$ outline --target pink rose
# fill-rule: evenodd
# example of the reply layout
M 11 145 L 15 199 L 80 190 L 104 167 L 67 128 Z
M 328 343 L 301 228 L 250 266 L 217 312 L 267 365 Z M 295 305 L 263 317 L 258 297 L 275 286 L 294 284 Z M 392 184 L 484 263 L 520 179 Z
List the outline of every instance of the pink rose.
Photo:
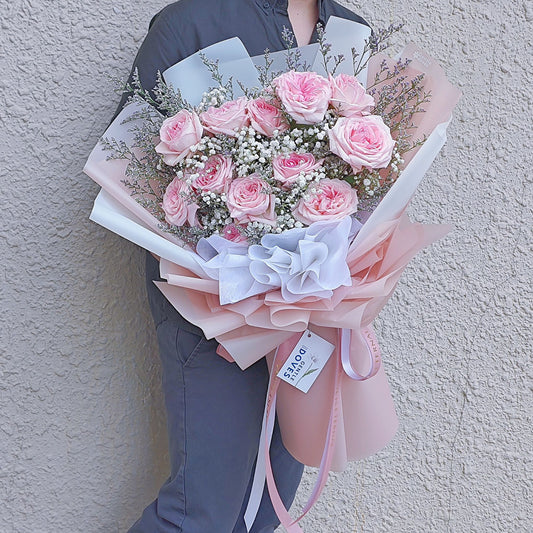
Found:
M 214 192 L 219 194 L 227 191 L 230 182 L 233 176 L 233 164 L 231 158 L 220 155 L 215 155 L 210 157 L 205 164 L 204 168 L 198 171 L 199 176 L 193 181 L 192 185 L 193 189 L 210 192 Z
M 374 97 L 366 93 L 365 89 L 354 76 L 348 75 L 343 73 L 334 78 L 330 75 L 329 80 L 332 90 L 332 94 L 330 102 L 340 115 L 347 117 L 357 114 L 368 114 L 375 105 Z
M 163 155 L 164 162 L 168 165 L 173 166 L 185 158 L 190 152 L 190 148 L 199 142 L 202 136 L 203 130 L 198 117 L 196 113 L 183 109 L 175 115 L 164 120 L 160 130 L 160 142 L 155 148 L 156 152 Z
M 359 172 L 364 167 L 372 169 L 383 168 L 389 164 L 395 143 L 390 133 L 390 129 L 385 124 L 380 116 L 374 115 L 343 117 L 338 119 L 334 127 L 328 132 L 330 144 L 330 150 L 352 166 L 354 172 Z
M 303 154 L 292 153 L 286 156 L 282 155 L 277 156 L 272 160 L 274 178 L 282 183 L 283 188 L 289 189 L 296 181 L 301 173 L 307 173 L 317 169 L 321 166 L 323 159 L 317 162 L 312 154 L 307 153 Z
M 299 124 L 315 124 L 323 120 L 326 111 L 328 107 L 331 94 L 331 87 L 327 79 L 313 72 L 300 72 L 290 71 L 285 73 L 273 80 L 277 95 L 292 118 Z
M 235 137 L 237 131 L 249 125 L 249 119 L 246 111 L 247 101 L 246 97 L 241 98 L 227 102 L 218 107 L 209 107 L 208 110 L 200 114 L 200 118 L 203 124 L 208 131 L 214 134 L 224 134 Z
M 296 206 L 293 212 L 294 217 L 305 224 L 311 224 L 317 221 L 341 219 L 354 213 L 357 211 L 358 200 L 356 191 L 347 182 L 337 179 L 324 178 L 319 182 L 316 192 L 308 194 L 301 199 Z
M 237 243 L 242 243 L 247 242 L 247 238 L 240 232 L 237 226 L 233 224 L 228 224 L 230 225 L 225 226 L 223 230 L 223 238 L 232 242 Z
M 274 202 L 275 196 L 271 194 L 269 185 L 256 174 L 245 177 L 239 178 L 232 181 L 227 196 L 227 204 L 231 217 L 243 224 L 253 221 L 274 225 L 276 218 L 274 211 Z
M 263 98 L 257 98 L 257 99 L 249 101 L 247 105 L 248 114 L 251 125 L 257 132 L 268 137 L 273 137 L 275 131 L 283 132 L 289 129 L 289 124 L 279 109 L 267 101 Z
M 182 226 L 187 222 L 192 226 L 199 226 L 198 222 L 196 218 L 196 212 L 199 206 L 191 201 L 187 198 L 191 191 L 190 187 L 184 182 L 180 180 L 176 177 L 168 186 L 163 197 L 163 201 L 161 205 L 165 213 L 165 220 L 170 224 L 177 226 Z

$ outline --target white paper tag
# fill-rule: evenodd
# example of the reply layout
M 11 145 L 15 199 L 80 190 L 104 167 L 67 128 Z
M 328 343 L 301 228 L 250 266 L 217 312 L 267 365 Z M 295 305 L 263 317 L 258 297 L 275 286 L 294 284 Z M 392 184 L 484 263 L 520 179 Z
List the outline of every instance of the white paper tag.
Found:
M 294 386 L 306 394 L 314 382 L 327 362 L 334 350 L 335 346 L 319 336 L 306 329 L 277 376 L 281 379 Z

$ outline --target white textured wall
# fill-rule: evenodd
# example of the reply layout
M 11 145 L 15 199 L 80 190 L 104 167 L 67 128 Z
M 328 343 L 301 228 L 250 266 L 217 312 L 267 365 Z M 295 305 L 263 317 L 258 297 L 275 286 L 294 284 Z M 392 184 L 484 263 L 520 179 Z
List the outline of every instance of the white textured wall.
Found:
M 108 74 L 125 76 L 152 14 L 166 3 L 162 0 L 140 2 L 92 0 L 3 0 L 0 4 L 0 101 L 2 198 L 0 252 L 2 256 L 0 370 L 0 533 L 102 533 L 124 532 L 154 495 L 166 472 L 165 437 L 156 348 L 143 288 L 143 255 L 138 249 L 86 220 L 97 188 L 80 172 L 85 158 L 105 127 L 117 102 Z M 307 533 L 396 532 L 531 532 L 531 420 L 531 255 L 531 87 L 528 75 L 533 71 L 531 46 L 533 9 L 526 1 L 438 0 L 429 7 L 421 0 L 370 0 L 357 10 L 376 26 L 395 20 L 406 21 L 405 39 L 420 43 L 442 62 L 450 77 L 464 92 L 446 147 L 421 188 L 410 210 L 416 220 L 455 222 L 455 232 L 419 256 L 406 271 L 395 296 L 376 323 L 401 422 L 401 431 L 385 451 L 332 477 L 321 501 L 304 521 Z M 301 486 L 300 506 L 313 481 L 312 471 Z

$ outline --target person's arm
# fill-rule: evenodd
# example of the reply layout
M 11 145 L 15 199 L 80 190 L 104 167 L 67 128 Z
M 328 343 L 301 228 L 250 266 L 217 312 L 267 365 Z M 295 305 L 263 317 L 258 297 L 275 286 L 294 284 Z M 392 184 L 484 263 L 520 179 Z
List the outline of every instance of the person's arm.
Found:
M 185 53 L 180 41 L 177 30 L 173 22 L 172 13 L 165 9 L 153 17 L 149 25 L 149 31 L 140 48 L 135 59 L 127 83 L 131 83 L 135 69 L 137 69 L 142 87 L 147 90 L 152 90 L 156 84 L 158 71 L 162 72 L 182 59 Z M 119 114 L 131 93 L 124 92 L 112 120 Z M 156 259 L 160 261 L 160 257 L 152 253 Z
M 162 72 L 188 55 L 180 39 L 177 24 L 175 6 L 168 6 L 153 17 L 149 25 L 149 31 L 140 47 L 132 67 L 128 82 L 131 83 L 134 72 L 137 68 L 142 87 L 147 90 L 153 89 L 156 83 L 158 71 Z M 113 118 L 115 118 L 122 109 L 130 94 L 126 92 L 122 96 Z

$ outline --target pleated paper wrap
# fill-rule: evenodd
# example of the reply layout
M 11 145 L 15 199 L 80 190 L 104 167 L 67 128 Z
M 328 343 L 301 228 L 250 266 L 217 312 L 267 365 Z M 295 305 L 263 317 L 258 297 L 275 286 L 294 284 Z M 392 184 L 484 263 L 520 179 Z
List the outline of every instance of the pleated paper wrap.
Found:
M 269 354 L 284 342 L 299 336 L 308 327 L 337 346 L 338 329 L 343 328 L 352 330 L 352 365 L 362 373 L 367 371 L 367 346 L 361 339 L 361 333 L 368 327 L 391 296 L 401 274 L 412 257 L 421 249 L 448 232 L 449 226 L 414 224 L 403 216 L 378 226 L 371 235 L 351 247 L 347 257 L 353 286 L 337 288 L 330 299 L 315 300 L 311 298 L 289 305 L 284 302 L 279 290 L 251 297 L 234 304 L 219 305 L 218 284 L 215 280 L 205 280 L 185 268 L 165 260 L 161 260 L 161 274 L 168 282 L 156 284 L 174 307 L 188 320 L 201 327 L 207 338 L 215 338 L 242 368 Z M 382 368 L 370 380 L 356 381 L 343 374 L 341 383 L 342 395 L 341 414 L 332 469 L 343 469 L 347 461 L 368 456 L 384 446 L 396 431 L 397 422 L 384 372 Z M 341 356 L 338 348 L 306 395 L 283 381 L 279 387 L 278 410 L 284 443 L 297 459 L 309 465 L 318 466 L 323 452 L 332 394 L 335 360 Z

